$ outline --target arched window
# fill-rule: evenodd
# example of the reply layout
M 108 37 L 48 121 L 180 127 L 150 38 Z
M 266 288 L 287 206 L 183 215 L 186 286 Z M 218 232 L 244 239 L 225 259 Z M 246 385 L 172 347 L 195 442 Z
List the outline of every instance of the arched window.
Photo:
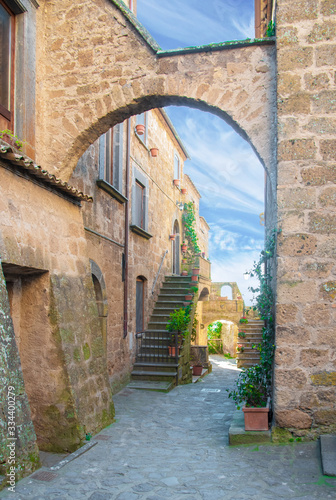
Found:
M 221 288 L 221 297 L 223 298 L 227 298 L 228 300 L 232 300 L 233 296 L 232 291 L 232 287 L 228 285 L 226 285 Z

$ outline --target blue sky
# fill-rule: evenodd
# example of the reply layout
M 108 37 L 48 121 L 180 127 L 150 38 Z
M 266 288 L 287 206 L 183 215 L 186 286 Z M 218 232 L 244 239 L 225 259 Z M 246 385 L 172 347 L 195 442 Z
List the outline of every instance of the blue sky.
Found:
M 248 290 L 249 285 L 256 286 L 253 280 L 244 281 L 243 272 L 251 269 L 263 246 L 264 228 L 260 224 L 260 215 L 264 210 L 264 170 L 249 144 L 219 117 L 196 109 L 170 106 L 166 110 L 191 157 L 185 164 L 185 171 L 191 178 L 202 196 L 200 203 L 200 214 L 204 216 L 211 228 L 209 236 L 209 252 L 212 265 L 212 281 L 236 281 L 248 306 L 251 302 L 251 294 Z M 138 19 L 148 30 L 163 49 L 170 49 L 254 37 L 254 0 L 172 0 L 168 2 L 153 0 L 138 0 Z

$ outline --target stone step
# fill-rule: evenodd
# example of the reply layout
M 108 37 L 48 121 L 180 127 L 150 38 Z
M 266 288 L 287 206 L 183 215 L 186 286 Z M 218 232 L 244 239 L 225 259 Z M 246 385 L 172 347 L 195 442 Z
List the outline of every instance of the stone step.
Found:
M 179 364 L 176 364 L 174 360 L 173 358 L 171 362 L 162 363 L 152 362 L 154 363 L 146 362 L 135 362 L 133 366 L 133 369 L 144 370 L 155 371 L 156 369 L 160 371 L 169 370 L 173 368 L 177 368 Z
M 159 380 L 159 378 L 154 378 L 157 377 L 175 377 L 177 372 L 176 370 L 174 371 L 160 371 L 138 370 L 133 370 L 131 373 L 132 377 L 140 377 L 138 378 L 145 377 L 149 377 L 154 380 L 154 379 Z
M 169 392 L 174 386 L 174 381 L 159 381 L 147 380 L 149 381 L 143 380 L 132 380 L 128 385 L 127 387 L 133 389 L 141 390 L 145 390 L 161 392 Z

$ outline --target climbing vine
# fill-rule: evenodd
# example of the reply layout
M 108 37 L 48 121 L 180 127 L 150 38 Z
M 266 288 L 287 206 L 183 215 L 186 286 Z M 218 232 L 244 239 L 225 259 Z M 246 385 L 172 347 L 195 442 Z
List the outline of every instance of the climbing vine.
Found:
M 265 245 L 265 249 L 261 252 L 259 261 L 254 263 L 253 269 L 250 274 L 257 277 L 260 285 L 256 288 L 250 287 L 250 290 L 255 294 L 254 298 L 256 305 L 252 308 L 258 311 L 260 318 L 265 321 L 265 326 L 263 329 L 262 341 L 258 347 L 260 354 L 260 363 L 252 367 L 243 369 L 238 378 L 236 390 L 229 392 L 229 396 L 235 401 L 237 407 L 244 401 L 251 406 L 261 406 L 266 404 L 267 398 L 271 396 L 274 352 L 275 348 L 274 343 L 274 301 L 273 292 L 271 284 L 272 280 L 270 269 L 276 245 L 276 239 L 278 231 L 274 230 L 271 235 L 266 241 Z
M 195 214 L 194 204 L 191 202 L 184 204 L 184 210 L 182 218 L 183 222 L 185 238 L 188 242 L 189 250 L 194 255 L 200 253 L 201 251 L 198 245 L 198 239 L 195 228 L 196 219 Z

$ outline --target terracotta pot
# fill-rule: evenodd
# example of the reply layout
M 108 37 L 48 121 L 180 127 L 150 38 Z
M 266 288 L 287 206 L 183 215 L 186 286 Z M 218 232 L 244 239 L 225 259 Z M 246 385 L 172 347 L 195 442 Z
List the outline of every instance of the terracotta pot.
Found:
M 192 299 L 192 295 L 190 294 L 186 294 L 185 297 L 186 302 L 187 301 L 191 301 Z
M 174 178 L 173 183 L 175 186 L 179 186 L 180 182 L 180 180 L 179 179 L 175 179 Z
M 139 125 L 136 125 L 135 130 L 136 128 L 136 133 L 139 135 L 143 135 L 145 131 L 145 125 L 141 124 L 137 124 Z
M 245 431 L 263 431 L 269 429 L 268 421 L 269 409 L 269 400 L 266 407 L 260 408 L 252 407 L 248 407 L 244 406 L 243 408 L 245 424 Z
M 192 277 L 191 275 L 191 281 L 196 282 L 198 281 L 198 276 L 197 275 L 193 275 Z
M 186 271 L 182 271 L 181 274 L 181 276 L 188 276 L 188 272 Z
M 202 365 L 196 365 L 194 366 L 193 367 L 193 374 L 194 376 L 198 376 L 202 375 L 202 371 L 203 369 Z
M 151 148 L 150 151 L 152 157 L 157 157 L 158 155 L 159 149 L 157 148 Z
M 187 260 L 186 259 L 182 259 L 182 264 L 186 264 L 187 262 Z
M 175 234 L 171 234 L 170 236 L 170 240 L 173 241 L 175 240 Z
M 199 268 L 193 268 L 192 271 L 193 276 L 198 276 L 200 271 Z
M 183 195 L 187 194 L 187 189 L 185 188 L 181 188 L 181 192 Z
M 169 354 L 169 356 L 176 357 L 176 346 L 168 346 Z M 179 353 L 179 346 L 177 349 L 177 356 Z
M 181 247 L 181 249 L 183 253 L 186 252 L 187 248 L 187 245 L 186 244 L 182 244 Z

